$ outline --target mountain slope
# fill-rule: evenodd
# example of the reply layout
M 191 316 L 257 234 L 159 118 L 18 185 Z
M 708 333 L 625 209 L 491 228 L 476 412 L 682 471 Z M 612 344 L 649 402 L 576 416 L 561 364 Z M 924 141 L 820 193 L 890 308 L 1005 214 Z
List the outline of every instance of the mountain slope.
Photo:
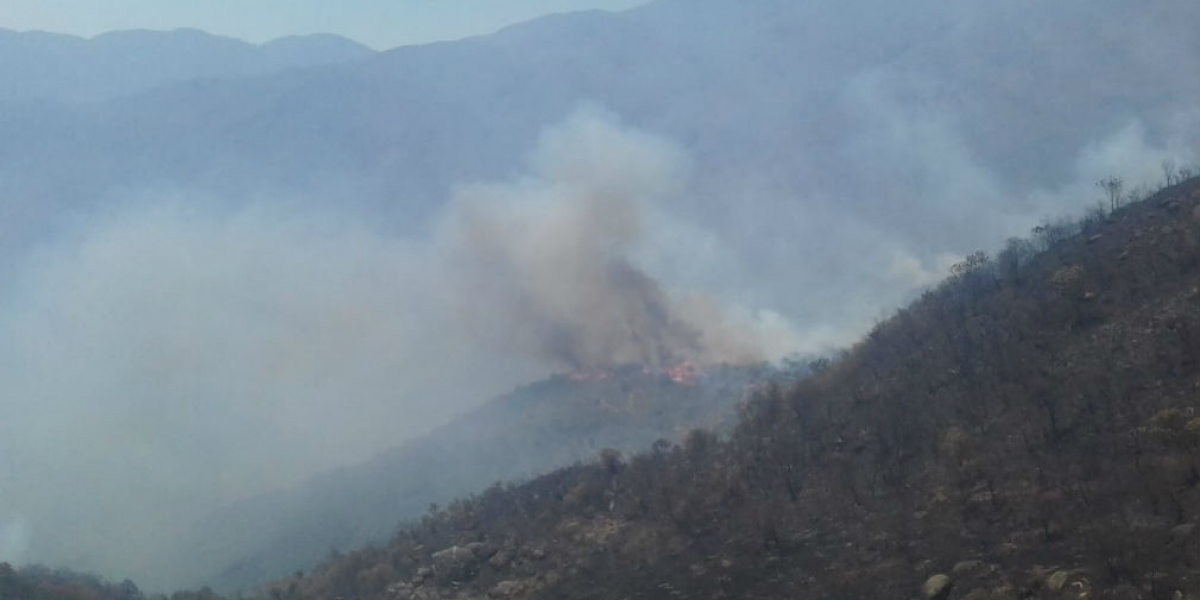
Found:
M 580 102 L 602 102 L 631 124 L 677 142 L 695 164 L 689 190 L 668 208 L 700 241 L 677 252 L 683 258 L 655 272 L 665 284 L 704 290 L 840 333 L 855 329 L 935 277 L 982 239 L 999 240 L 1065 208 L 1092 202 L 1069 184 L 1093 190 L 1093 181 L 1129 164 L 1131 182 L 1157 173 L 1160 159 L 1174 155 L 1183 166 L 1197 161 L 1200 85 L 1194 77 L 1200 52 L 1193 30 L 1200 4 L 1178 1 L 965 2 L 954 5 L 710 0 L 661 0 L 634 11 L 559 16 L 462 42 L 399 49 L 356 62 L 248 77 L 188 81 L 86 106 L 34 102 L 0 111 L 0 274 L 11 261 L 39 262 L 25 250 L 69 236 L 88 237 L 89 217 L 169 199 L 206 215 L 266 204 L 284 215 L 335 214 L 390 232 L 422 232 L 437 219 L 455 183 L 494 180 L 512 174 L 547 122 L 557 122 Z M 101 273 L 92 280 L 102 291 L 110 280 Z M 263 427 L 282 428 L 265 415 Z
M 332 549 L 346 549 L 386 540 L 399 522 L 416 520 L 430 504 L 446 502 L 497 482 L 517 482 L 590 457 L 605 448 L 633 452 L 661 438 L 676 439 L 693 427 L 727 427 L 735 405 L 755 385 L 768 378 L 789 378 L 800 374 L 798 367 L 785 371 L 763 366 L 711 369 L 692 382 L 676 383 L 663 374 L 649 374 L 634 366 L 590 375 L 583 380 L 560 376 L 524 387 L 490 402 L 430 434 L 384 452 L 367 463 L 322 474 L 293 489 L 270 493 L 221 509 L 195 525 L 178 542 L 177 555 L 164 556 L 164 563 L 148 570 L 162 574 L 175 567 L 185 571 L 162 579 L 169 582 L 192 581 L 228 591 L 247 588 L 316 564 Z
M 793 386 L 766 390 L 744 408 L 735 432 L 726 440 L 697 430 L 681 444 L 622 460 L 613 455 L 514 487 L 494 488 L 428 515 L 419 526 L 400 531 L 389 546 L 335 557 L 306 576 L 282 580 L 263 592 L 277 598 L 357 597 L 362 598 L 661 598 L 842 598 L 925 593 L 934 598 L 1191 598 L 1200 593 L 1200 252 L 1200 179 L 1193 179 L 1112 213 L 1038 229 L 1031 240 L 1015 241 L 993 262 L 979 254 L 956 267 L 954 277 L 879 326 L 847 355 Z
M 400 231 L 422 230 L 438 212 L 455 184 L 492 180 L 513 172 L 546 123 L 558 122 L 581 102 L 601 103 L 634 125 L 679 142 L 697 163 L 691 190 L 676 211 L 715 231 L 735 262 L 740 286 L 780 304 L 791 297 L 795 313 L 828 322 L 858 322 L 874 315 L 879 306 L 844 298 L 887 296 L 899 302 L 894 262 L 912 260 L 928 270 L 945 254 L 965 254 L 974 239 L 1003 238 L 1064 207 L 1025 198 L 1038 190 L 1050 195 L 1079 178 L 1089 186 L 1112 152 L 1138 152 L 1138 178 L 1156 174 L 1158 161 L 1174 155 L 1182 165 L 1195 162 L 1198 83 L 1182 74 L 1200 69 L 1200 44 L 1187 26 L 1200 18 L 1196 4 L 1175 0 L 1000 4 L 976 1 L 948 7 L 932 2 L 901 7 L 871 2 L 756 2 L 660 0 L 628 12 L 565 14 L 459 42 L 399 48 L 353 64 L 235 81 L 192 82 L 90 110 L 33 108 L 0 117 L 0 181 L 28 219 L 43 224 L 65 210 L 122 200 L 122 196 L 181 189 L 235 204 L 268 197 L 298 207 L 336 203 L 345 211 L 360 211 Z M 860 261 L 820 273 L 795 255 L 862 256 Z M 798 267 L 797 277 L 784 282 L 769 274 Z M 29 236 L 27 225 L 4 238 Z
M 0 91 L 0 105 L 33 102 L 94 102 L 114 99 L 189 80 L 255 76 L 286 69 L 340 63 L 366 58 L 375 53 L 367 47 L 334 35 L 297 36 L 278 39 L 260 46 L 191 29 L 168 31 L 135 30 L 111 32 L 86 39 L 73 36 L 40 32 L 17 32 L 0 28 L 0 79 L 7 83 Z

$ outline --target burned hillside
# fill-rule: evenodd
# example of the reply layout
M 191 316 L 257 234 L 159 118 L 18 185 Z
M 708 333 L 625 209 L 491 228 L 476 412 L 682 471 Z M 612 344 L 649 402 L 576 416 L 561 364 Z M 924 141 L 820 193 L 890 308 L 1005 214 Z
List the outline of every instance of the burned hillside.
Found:
M 569 468 L 519 486 L 498 486 L 430 512 L 419 525 L 400 530 L 389 545 L 334 557 L 321 567 L 271 585 L 262 593 L 273 598 L 662 598 L 837 598 L 905 595 L 941 598 L 1191 598 L 1200 593 L 1200 413 L 1200 179 L 1167 187 L 1144 201 L 1093 213 L 1078 221 L 1046 223 L 993 258 L 978 253 L 955 267 L 951 278 L 876 327 L 859 345 L 796 384 L 766 388 L 742 407 L 738 425 L 729 437 L 696 429 L 681 444 L 661 444 L 626 459 L 606 451 L 596 463 Z

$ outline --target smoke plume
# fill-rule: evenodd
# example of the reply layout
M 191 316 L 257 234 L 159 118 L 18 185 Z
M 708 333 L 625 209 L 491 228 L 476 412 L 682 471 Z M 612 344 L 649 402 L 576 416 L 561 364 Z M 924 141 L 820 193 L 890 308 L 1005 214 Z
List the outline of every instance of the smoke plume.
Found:
M 674 245 L 691 230 L 671 214 L 671 203 L 687 186 L 688 162 L 672 144 L 627 128 L 600 110 L 584 110 L 543 136 L 523 175 L 510 182 L 462 185 L 428 236 L 403 238 L 354 215 L 297 211 L 282 200 L 235 208 L 187 194 L 151 194 L 78 219 L 71 231 L 25 256 L 13 285 L 0 300 L 0 382 L 6 390 L 6 413 L 0 423 L 0 456 L 6 461 L 0 505 L 0 527 L 0 561 L 15 556 L 135 579 L 150 589 L 172 585 L 150 566 L 179 528 L 223 503 L 288 485 L 316 472 L 360 460 L 427 430 L 511 387 L 568 368 L 620 363 L 723 362 L 776 358 L 800 348 L 789 323 L 773 312 L 749 310 L 644 267 L 683 262 Z
M 680 151 L 660 139 L 622 128 L 610 115 L 587 109 L 544 136 L 531 162 L 531 176 L 512 184 L 467 186 L 459 190 L 440 230 L 448 268 L 458 286 L 459 310 L 492 343 L 560 365 L 576 368 L 631 363 L 658 366 L 685 360 L 701 363 L 738 362 L 779 358 L 780 346 L 769 339 L 782 335 L 785 347 L 795 342 L 794 333 L 780 318 L 769 324 L 760 318 L 735 319 L 704 295 L 665 290 L 663 284 L 635 263 L 634 255 L 655 241 L 647 228 L 647 212 L 663 209 L 686 188 L 687 165 Z

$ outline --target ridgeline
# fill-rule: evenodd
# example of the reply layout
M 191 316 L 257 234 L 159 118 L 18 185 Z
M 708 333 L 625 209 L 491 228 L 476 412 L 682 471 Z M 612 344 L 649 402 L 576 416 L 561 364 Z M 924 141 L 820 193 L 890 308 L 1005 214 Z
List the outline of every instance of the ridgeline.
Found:
M 605 450 L 596 462 L 568 467 L 518 486 L 502 484 L 431 511 L 419 522 L 401 528 L 386 546 L 333 555 L 321 566 L 266 586 L 256 595 L 273 600 L 487 598 L 843 598 L 902 597 L 994 599 L 1041 598 L 1200 598 L 1200 178 L 1166 187 L 1145 200 L 1091 212 L 1079 221 L 1046 223 L 993 257 L 977 252 L 955 267 L 949 279 L 874 328 L 859 344 L 793 385 L 768 387 L 741 405 L 738 423 L 727 436 L 695 429 L 679 444 L 661 442 L 630 458 Z M 85 588 L 77 594 L 37 585 L 36 572 L 0 570 L 0 598 L 120 598 L 118 586 Z M 208 600 L 212 591 L 176 593 L 173 600 Z
M 419 524 L 399 531 L 388 546 L 336 556 L 310 573 L 272 584 L 262 594 L 277 599 L 358 598 L 848 598 L 926 596 L 933 598 L 1195 598 L 1200 591 L 1200 188 L 1195 178 L 1114 210 L 1094 210 L 1079 221 L 1045 223 L 992 258 L 978 252 L 956 266 L 950 279 L 880 324 L 858 345 L 794 386 L 768 388 L 743 406 L 736 430 L 726 438 L 698 429 L 677 445 L 657 444 L 651 451 L 624 459 L 614 452 L 516 487 L 499 485 L 429 514 Z

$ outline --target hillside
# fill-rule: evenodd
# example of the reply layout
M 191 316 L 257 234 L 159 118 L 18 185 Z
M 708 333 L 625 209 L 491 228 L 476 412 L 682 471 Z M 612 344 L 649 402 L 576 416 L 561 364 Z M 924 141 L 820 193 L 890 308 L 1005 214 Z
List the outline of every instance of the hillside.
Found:
M 349 549 L 387 540 L 399 522 L 417 520 L 431 504 L 444 503 L 498 481 L 518 482 L 582 460 L 589 460 L 602 450 L 636 451 L 660 439 L 678 441 L 692 427 L 728 429 L 734 420 L 736 403 L 766 379 L 793 379 L 803 370 L 798 364 L 785 370 L 766 366 L 712 368 L 688 380 L 675 381 L 663 373 L 650 373 L 631 367 L 555 377 L 525 386 L 491 401 L 431 433 L 380 454 L 369 462 L 318 475 L 294 488 L 261 495 L 218 510 L 189 528 L 174 545 L 176 553 L 162 556 L 162 563 L 146 570 L 159 573 L 158 581 L 188 581 L 222 590 L 245 589 L 317 564 L 332 549 Z M 178 574 L 162 577 L 173 568 Z
M 274 584 L 263 593 L 277 599 L 352 598 L 853 598 L 916 595 L 929 584 L 928 598 L 1193 598 L 1200 594 L 1200 416 L 1200 179 L 1191 179 L 1135 204 L 1037 228 L 1032 239 L 1014 241 L 992 261 L 980 253 L 956 266 L 952 278 L 879 325 L 855 348 L 795 385 L 766 390 L 744 405 L 734 433 L 726 438 L 698 429 L 677 445 L 662 444 L 624 460 L 615 452 L 602 453 L 600 462 L 568 468 L 519 486 L 497 486 L 426 515 L 420 525 L 400 531 L 388 546 L 335 556 L 320 568 Z
M 0 383 L 7 392 L 0 447 L 8 466 L 0 493 L 0 532 L 19 532 L 4 555 L 135 579 L 149 590 L 205 579 L 237 585 L 389 531 L 396 519 L 491 480 L 540 472 L 480 461 L 489 473 L 479 482 L 417 492 L 364 466 L 275 494 L 332 468 L 353 465 L 430 431 L 512 387 L 582 363 L 543 354 L 559 338 L 558 320 L 615 316 L 578 332 L 643 334 L 647 329 L 623 313 L 661 317 L 660 302 L 615 302 L 591 286 L 623 280 L 641 290 L 698 299 L 815 352 L 846 345 L 977 247 L 1028 230 L 1046 216 L 1077 210 L 1094 200 L 1094 181 L 1118 171 L 1134 186 L 1157 178 L 1164 158 L 1195 171 L 1200 154 L 1200 52 L 1200 3 L 1186 0 L 1089 0 L 886 4 L 880 0 L 654 0 L 635 10 L 557 15 L 465 40 L 403 48 L 305 68 L 233 72 L 304 41 L 259 48 L 190 31 L 117 33 L 91 40 L 43 40 L 90 48 L 82 54 L 53 50 L 43 64 L 0 58 L 16 79 L 0 95 L 63 85 L 60 100 L 17 99 L 0 109 L 0 282 Z M 638 212 L 599 210 L 558 227 L 558 190 L 608 203 L 612 190 L 637 196 Z M 516 253 L 466 232 L 479 201 Z M 620 259 L 646 278 L 569 268 L 580 249 L 586 264 L 602 266 L 618 240 Z M 106 47 L 140 47 L 133 63 L 93 65 Z M 574 443 L 563 464 L 634 437 Z M 529 302 L 530 283 L 552 285 L 572 303 Z M 316 57 L 359 51 L 333 39 L 308 46 Z M 122 90 L 73 92 L 93 76 Z M 573 243 L 589 231 L 615 235 L 594 245 Z M 526 259 L 538 269 L 511 271 L 504 258 Z M 239 57 L 202 71 L 226 47 Z M 723 322 L 688 312 L 692 326 Z M 578 127 L 581 140 L 563 141 L 562 128 Z M 21 36 L 0 31 L 0 47 Z
M 8 600 L 138 600 L 145 597 L 132 581 L 125 580 L 120 583 L 111 583 L 93 575 L 82 574 L 64 570 L 53 570 L 38 566 L 15 568 L 7 562 L 0 562 L 0 598 Z

